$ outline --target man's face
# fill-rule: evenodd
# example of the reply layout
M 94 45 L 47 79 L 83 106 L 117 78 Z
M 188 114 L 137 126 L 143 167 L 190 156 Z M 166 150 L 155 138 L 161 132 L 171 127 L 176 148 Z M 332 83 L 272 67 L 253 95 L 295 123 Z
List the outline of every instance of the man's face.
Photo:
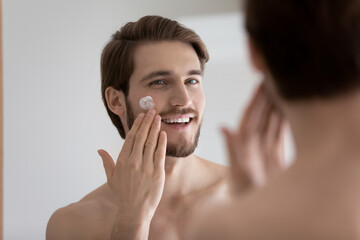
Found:
M 203 113 L 205 106 L 205 98 L 202 86 L 202 73 L 199 60 L 195 51 L 190 45 L 177 41 L 163 41 L 146 43 L 138 46 L 134 55 L 134 71 L 130 78 L 129 89 L 129 93 L 126 100 L 127 108 L 127 125 L 130 129 L 135 118 L 139 113 L 144 112 L 139 105 L 139 100 L 145 96 L 151 96 L 154 100 L 156 112 L 162 117 L 161 129 L 167 133 L 168 144 L 167 145 L 167 155 L 175 157 L 184 157 L 193 153 L 197 145 Z

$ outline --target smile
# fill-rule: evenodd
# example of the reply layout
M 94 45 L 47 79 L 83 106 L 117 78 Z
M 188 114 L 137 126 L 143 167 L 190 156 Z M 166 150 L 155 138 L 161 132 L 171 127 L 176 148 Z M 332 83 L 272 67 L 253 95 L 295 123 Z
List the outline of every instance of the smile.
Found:
M 186 130 L 191 124 L 195 116 L 192 114 L 187 114 L 183 115 L 177 115 L 167 116 L 163 116 L 161 120 L 165 127 L 166 126 L 171 127 L 171 129 L 182 130 Z
M 169 124 L 176 123 L 184 123 L 186 124 L 190 122 L 192 118 L 178 118 L 176 119 L 162 119 L 162 122 Z

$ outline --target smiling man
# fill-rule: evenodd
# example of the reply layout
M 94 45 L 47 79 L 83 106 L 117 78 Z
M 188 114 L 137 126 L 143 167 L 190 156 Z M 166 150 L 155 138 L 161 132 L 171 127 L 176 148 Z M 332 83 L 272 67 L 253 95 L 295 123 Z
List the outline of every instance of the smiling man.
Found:
M 115 163 L 106 150 L 99 150 L 104 166 L 108 182 L 92 192 L 79 201 L 56 211 L 48 222 L 47 239 L 157 239 L 183 239 L 195 215 L 205 212 L 228 197 L 227 167 L 210 162 L 193 154 L 198 142 L 205 104 L 205 98 L 203 90 L 203 78 L 204 66 L 209 57 L 205 46 L 197 34 L 174 21 L 156 16 L 146 16 L 135 22 L 130 22 L 112 36 L 111 40 L 104 48 L 101 61 L 102 93 L 105 106 L 114 125 L 125 142 Z M 151 96 L 155 105 L 154 109 L 145 112 L 138 103 L 144 96 Z
M 107 88 L 108 99 L 122 99 L 127 107 L 128 122 L 124 124 L 128 129 L 132 126 L 134 119 L 139 113 L 143 111 L 138 104 L 142 97 L 149 95 L 153 98 L 157 112 L 161 117 L 161 129 L 167 133 L 168 140 L 167 149 L 167 155 L 174 157 L 186 157 L 193 153 L 197 145 L 200 132 L 200 127 L 205 105 L 205 99 L 202 86 L 203 67 L 194 49 L 190 44 L 178 41 L 173 41 L 165 40 L 160 42 L 155 42 L 139 43 L 135 52 L 134 58 L 135 68 L 130 80 L 129 93 L 125 97 L 124 93 L 112 88 Z M 207 61 L 207 53 L 205 47 L 199 43 L 197 44 L 202 47 L 203 62 Z M 114 109 L 121 108 L 123 106 L 112 106 Z

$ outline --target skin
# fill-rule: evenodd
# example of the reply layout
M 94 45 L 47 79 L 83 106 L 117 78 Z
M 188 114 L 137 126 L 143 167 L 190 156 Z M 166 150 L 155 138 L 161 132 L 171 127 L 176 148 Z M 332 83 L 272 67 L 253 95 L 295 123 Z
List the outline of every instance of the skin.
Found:
M 324 100 L 316 99 L 293 102 L 288 102 L 280 97 L 275 89 L 268 70 L 259 51 L 254 49 L 254 45 L 250 45 L 254 64 L 265 76 L 264 86 L 265 90 L 253 98 L 256 106 L 252 109 L 255 113 L 261 111 L 261 98 L 280 107 L 289 122 L 294 138 L 297 153 L 294 164 L 287 170 L 270 179 L 263 188 L 258 188 L 246 195 L 238 195 L 229 202 L 201 217 L 193 229 L 194 234 L 190 235 L 188 239 L 284 239 L 350 239 L 360 239 L 360 233 L 360 191 L 358 187 L 360 180 L 360 153 L 358 145 L 360 138 L 360 114 L 358 110 L 360 103 L 360 92 L 357 88 L 348 94 Z M 240 147 L 227 141 L 228 148 L 235 175 L 241 175 L 243 171 L 239 165 L 245 155 L 236 150 Z M 230 132 L 229 135 L 236 135 L 236 132 Z
M 186 157 L 175 157 L 165 156 L 166 147 L 170 145 L 190 146 L 194 143 L 197 131 L 200 127 L 205 106 L 205 98 L 202 87 L 203 81 L 198 58 L 194 50 L 190 45 L 180 42 L 146 42 L 136 49 L 134 58 L 135 68 L 130 80 L 128 99 L 137 117 L 131 129 L 127 128 L 127 113 L 124 93 L 108 87 L 106 93 L 107 102 L 110 109 L 121 118 L 126 134 L 125 142 L 115 162 L 105 150 L 99 150 L 107 177 L 107 183 L 92 192 L 79 201 L 56 211 L 49 220 L 47 231 L 47 239 L 155 239 L 186 239 L 195 217 L 215 208 L 218 204 L 228 199 L 229 194 L 233 192 L 229 186 L 229 175 L 228 168 L 203 159 L 193 154 Z M 159 120 L 179 116 L 171 112 L 190 109 L 193 119 L 186 128 L 174 128 Z M 151 95 L 155 103 L 155 109 L 144 113 L 138 105 L 140 98 Z M 143 80 L 145 76 L 157 71 L 165 71 L 169 73 L 156 76 Z M 256 183 L 251 178 L 242 185 L 248 188 L 256 187 Z

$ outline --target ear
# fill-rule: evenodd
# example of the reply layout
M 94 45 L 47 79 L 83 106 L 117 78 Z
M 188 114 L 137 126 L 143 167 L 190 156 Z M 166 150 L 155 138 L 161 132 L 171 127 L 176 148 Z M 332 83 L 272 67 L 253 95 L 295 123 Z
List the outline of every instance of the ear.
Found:
M 257 70 L 263 73 L 267 72 L 266 71 L 266 66 L 264 58 L 260 51 L 251 37 L 248 37 L 248 45 L 250 57 L 252 64 L 255 68 Z
M 121 118 L 125 116 L 126 114 L 126 106 L 125 97 L 124 93 L 120 90 L 117 90 L 112 87 L 108 87 L 105 91 L 105 95 L 108 108 L 115 114 L 119 116 Z

